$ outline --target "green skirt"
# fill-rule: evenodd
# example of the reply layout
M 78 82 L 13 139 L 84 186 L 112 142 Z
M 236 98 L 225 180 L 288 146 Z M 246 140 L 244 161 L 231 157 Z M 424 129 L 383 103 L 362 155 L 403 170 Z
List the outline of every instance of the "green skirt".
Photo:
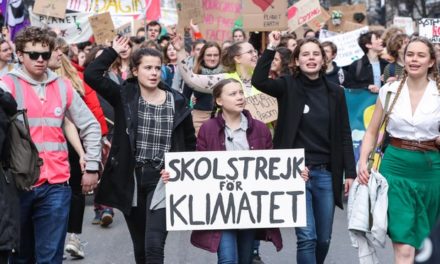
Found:
M 426 152 L 414 151 L 402 149 L 389 145 L 386 150 L 379 169 L 381 173 L 387 180 L 389 185 L 388 196 L 388 234 L 393 242 L 398 243 L 409 244 L 417 249 L 421 246 L 422 242 L 428 235 L 440 217 L 440 153 L 434 151 Z

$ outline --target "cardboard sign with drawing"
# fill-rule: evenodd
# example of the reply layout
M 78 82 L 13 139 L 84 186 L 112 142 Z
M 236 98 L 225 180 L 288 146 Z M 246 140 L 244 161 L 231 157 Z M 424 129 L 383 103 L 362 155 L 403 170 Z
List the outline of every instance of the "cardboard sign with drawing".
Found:
M 250 31 L 264 31 L 283 30 L 287 29 L 287 17 L 286 13 L 287 7 L 287 1 L 281 0 L 243 0 L 243 8 L 242 12 L 243 18 L 243 28 Z

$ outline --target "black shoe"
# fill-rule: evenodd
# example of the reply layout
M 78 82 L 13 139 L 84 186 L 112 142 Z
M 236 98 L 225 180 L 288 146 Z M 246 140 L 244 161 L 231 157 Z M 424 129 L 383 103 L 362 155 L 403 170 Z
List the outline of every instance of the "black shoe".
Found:
M 264 264 L 264 263 L 259 255 L 260 254 L 255 254 L 253 255 L 252 264 Z

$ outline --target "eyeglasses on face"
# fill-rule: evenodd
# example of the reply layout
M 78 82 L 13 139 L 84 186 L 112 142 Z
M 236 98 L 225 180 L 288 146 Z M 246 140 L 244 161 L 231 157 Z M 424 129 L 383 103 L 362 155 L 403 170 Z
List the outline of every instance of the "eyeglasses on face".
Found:
M 258 54 L 257 50 L 253 49 L 250 50 L 245 52 L 243 52 L 238 55 L 242 55 L 246 54 L 246 53 L 251 55 Z
M 27 51 L 23 51 L 24 54 L 28 54 L 29 58 L 32 60 L 38 60 L 40 57 L 41 56 L 43 60 L 49 60 L 51 56 L 51 52 L 45 52 Z

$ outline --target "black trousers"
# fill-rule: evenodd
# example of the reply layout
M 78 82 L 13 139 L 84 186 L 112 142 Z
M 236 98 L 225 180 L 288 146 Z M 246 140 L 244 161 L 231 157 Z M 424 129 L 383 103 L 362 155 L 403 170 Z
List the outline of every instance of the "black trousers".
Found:
M 150 206 L 155 187 L 156 186 L 148 186 L 150 187 L 138 188 L 137 199 L 137 207 L 132 208 L 130 215 L 124 215 L 126 220 L 133 243 L 136 263 L 139 264 L 160 264 L 164 263 L 164 253 L 165 241 L 167 236 L 166 225 L 166 214 L 165 209 L 149 210 Z
M 8 260 L 11 253 L 11 251 L 0 251 L 0 264 L 8 264 Z
M 82 229 L 83 221 L 85 206 L 85 196 L 82 192 L 81 179 L 82 181 L 82 173 L 81 168 L 79 164 L 79 157 L 73 147 L 68 143 L 69 158 L 70 168 L 70 178 L 69 183 L 71 187 L 72 192 L 67 232 L 71 233 L 80 234 L 82 233 Z

